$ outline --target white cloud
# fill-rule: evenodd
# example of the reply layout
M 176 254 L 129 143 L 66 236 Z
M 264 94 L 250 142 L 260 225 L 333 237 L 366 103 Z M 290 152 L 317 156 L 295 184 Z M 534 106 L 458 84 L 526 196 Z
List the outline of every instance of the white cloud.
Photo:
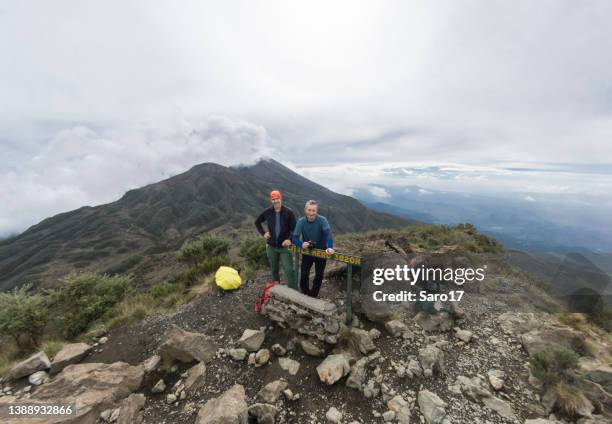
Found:
M 0 198 L 3 204 L 0 214 L 0 235 L 18 231 L 48 216 L 85 205 L 94 205 L 115 200 L 128 190 L 178 174 L 199 163 L 212 162 L 228 165 L 251 164 L 259 157 L 275 155 L 268 145 L 267 133 L 262 127 L 243 121 L 217 116 L 194 121 L 185 120 L 161 123 L 151 121 L 129 128 L 108 132 L 95 130 L 85 126 L 77 126 L 63 130 L 56 134 L 45 147 L 29 160 L 6 171 L 0 172 Z
M 390 197 L 390 196 L 386 189 L 382 187 L 374 186 L 373 186 L 368 187 L 368 188 L 371 194 L 377 197 L 382 199 Z

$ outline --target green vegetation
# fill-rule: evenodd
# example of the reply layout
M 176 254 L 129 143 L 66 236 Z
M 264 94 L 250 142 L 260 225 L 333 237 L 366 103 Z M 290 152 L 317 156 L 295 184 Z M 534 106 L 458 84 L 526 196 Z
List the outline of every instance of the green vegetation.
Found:
M 256 269 L 265 268 L 268 264 L 266 253 L 266 242 L 260 237 L 247 237 L 242 241 L 239 254 L 251 268 Z
M 62 336 L 71 339 L 86 331 L 91 323 L 101 318 L 109 309 L 122 300 L 131 288 L 132 276 L 108 275 L 89 272 L 73 273 L 64 278 L 62 286 L 51 294 L 53 308 L 60 312 L 56 318 L 58 328 L 60 328 Z
M 196 267 L 202 262 L 212 257 L 227 257 L 229 250 L 229 242 L 222 238 L 206 235 L 192 242 L 185 244 L 179 251 L 177 255 L 177 261 L 188 264 L 192 267 Z
M 579 357 L 577 353 L 571 350 L 562 348 L 556 349 L 548 349 L 533 355 L 530 359 L 530 367 L 532 374 L 546 386 L 552 386 L 562 381 L 568 381 L 572 370 L 576 368 Z
M 43 332 L 48 320 L 48 312 L 47 299 L 41 294 L 29 294 L 30 287 L 26 285 L 7 293 L 0 293 L 0 336 L 8 336 L 12 338 L 20 349 L 24 348 L 23 341 L 25 335 L 34 346 L 38 345 L 39 339 Z

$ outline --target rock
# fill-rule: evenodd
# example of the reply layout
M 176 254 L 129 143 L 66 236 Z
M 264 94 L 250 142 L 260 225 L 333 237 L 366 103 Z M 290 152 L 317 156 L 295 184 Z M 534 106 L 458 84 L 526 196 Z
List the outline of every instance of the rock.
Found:
M 103 336 L 107 334 L 108 330 L 105 326 L 101 326 L 97 328 L 92 330 L 87 333 L 87 336 L 94 339 L 98 339 Z
M 110 418 L 109 416 L 109 421 L 113 423 L 114 423 L 118 420 L 120 412 L 120 408 L 117 408 L 113 409 Z
M 176 360 L 187 363 L 197 361 L 206 363 L 215 357 L 217 347 L 213 341 L 206 335 L 199 333 L 187 332 L 174 325 L 168 333 L 166 340 L 160 347 L 160 353 L 162 357 L 171 360 Z
M 102 410 L 114 407 L 117 402 L 125 398 L 140 387 L 144 376 L 144 370 L 142 366 L 132 366 L 123 362 L 116 362 L 111 364 L 93 363 L 72 364 L 66 367 L 49 382 L 43 385 L 32 395 L 32 399 L 43 401 L 47 403 L 65 403 L 67 399 L 72 399 L 76 405 L 77 415 L 70 417 L 75 422 L 88 422 L 89 417 L 97 418 Z
M 502 389 L 504 384 L 505 375 L 505 371 L 495 369 L 493 370 L 488 371 L 487 375 L 489 382 L 494 389 L 494 390 L 498 391 Z
M 325 356 L 325 348 L 321 344 L 304 339 L 300 341 L 300 345 L 304 352 L 308 355 L 316 357 L 321 357 Z
M 567 326 L 550 326 L 537 330 L 533 330 L 527 333 L 521 335 L 520 339 L 523 346 L 530 356 L 550 348 L 564 348 L 578 352 L 582 352 L 584 349 L 585 336 L 579 331 Z
M 513 335 L 518 335 L 542 326 L 542 316 L 535 317 L 537 316 L 533 313 L 507 312 L 498 316 L 497 319 L 502 329 L 506 334 Z
M 381 335 L 381 332 L 377 329 L 375 328 L 373 328 L 369 330 L 369 334 L 372 340 L 378 339 Z
M 255 352 L 259 350 L 265 339 L 265 333 L 259 330 L 245 329 L 238 343 L 243 348 L 250 352 Z
M 149 373 L 157 369 L 161 361 L 161 356 L 157 355 L 154 355 L 144 361 L 143 365 L 145 373 Z
M 368 358 L 361 358 L 353 365 L 350 371 L 349 377 L 347 378 L 346 385 L 347 387 L 352 388 L 362 391 L 365 380 L 366 374 L 366 369 L 368 362 Z
M 322 382 L 329 385 L 333 384 L 348 374 L 350 370 L 350 366 L 345 356 L 341 354 L 334 354 L 329 356 L 316 368 L 319 377 Z
M 276 403 L 282 392 L 288 387 L 288 382 L 281 380 L 276 380 L 265 385 L 257 394 L 258 398 L 264 402 L 272 404 Z
M 278 408 L 272 405 L 263 403 L 258 403 L 251 405 L 248 409 L 248 414 L 256 418 L 257 424 L 274 424 L 275 420 L 275 417 L 278 412 Z
M 431 314 L 421 311 L 414 318 L 415 322 L 425 331 L 429 333 L 437 331 L 444 332 L 449 331 L 453 326 L 453 320 L 449 313 L 445 312 L 435 313 L 437 314 Z
M 408 327 L 402 321 L 398 320 L 390 320 L 392 321 L 387 321 L 385 324 L 385 328 L 392 336 L 397 337 L 401 336 L 404 332 L 408 331 Z
M 278 359 L 279 366 L 286 371 L 291 375 L 296 375 L 299 370 L 300 366 L 300 362 L 287 358 L 282 357 Z
M 277 356 L 281 357 L 286 355 L 287 351 L 284 347 L 279 344 L 274 344 L 271 348 L 273 353 Z
M 473 334 L 471 331 L 467 330 L 457 329 L 456 334 L 457 338 L 466 343 L 469 343 L 472 338 Z
M 554 420 L 550 420 L 542 418 L 537 418 L 535 419 L 529 419 L 525 420 L 524 424 L 562 424 L 558 421 Z
M 579 360 L 579 364 L 578 364 L 580 372 L 586 379 L 602 386 L 607 392 L 612 393 L 612 366 L 603 362 L 582 357 Z
M 38 371 L 28 376 L 28 381 L 30 384 L 38 386 L 42 384 L 48 380 L 48 376 L 47 372 L 43 371 Z
M 408 364 L 406 368 L 406 375 L 410 378 L 419 377 L 423 375 L 423 371 L 418 361 L 412 358 L 411 358 L 408 363 Z
M 467 397 L 473 401 L 477 402 L 483 398 L 487 398 L 492 396 L 491 392 L 485 387 L 485 383 L 480 377 L 476 376 L 469 378 L 465 376 L 458 376 L 456 380 L 455 385 L 459 387 L 461 392 Z
M 419 362 L 423 369 L 424 377 L 430 377 L 435 374 L 444 374 L 444 353 L 438 348 L 432 345 L 426 347 L 419 350 Z
M 206 369 L 206 365 L 201 362 L 191 367 L 187 372 L 187 376 L 184 383 L 184 388 L 187 392 L 191 392 L 196 390 L 205 385 Z
M 105 422 L 109 422 L 110 420 L 111 415 L 113 411 L 110 409 L 105 409 L 100 415 L 100 419 Z
M 234 360 L 241 361 L 245 359 L 248 353 L 246 349 L 242 348 L 237 348 L 235 349 L 229 349 L 228 353 Z
M 32 374 L 37 371 L 46 370 L 50 368 L 51 364 L 46 354 L 42 351 L 32 355 L 26 359 L 20 362 L 13 366 L 9 374 L 9 379 L 15 380 Z
M 351 340 L 355 343 L 355 345 L 360 352 L 365 355 L 377 349 L 370 336 L 369 332 L 358 328 L 350 328 L 349 332 Z
M 153 386 L 152 390 L 151 388 L 152 393 L 161 393 L 165 391 L 166 387 L 166 385 L 163 379 L 161 379 Z
M 92 347 L 85 343 L 72 343 L 64 345 L 62 349 L 56 354 L 52 362 L 51 361 L 50 373 L 55 374 L 59 372 L 68 365 L 79 362 L 91 351 Z
M 267 364 L 270 358 L 270 353 L 268 349 L 261 349 L 256 353 L 255 358 L 255 367 L 258 367 Z
M 178 397 L 175 394 L 171 393 L 166 396 L 166 403 L 171 404 L 172 404 L 177 401 Z
M 445 408 L 447 404 L 439 398 L 436 394 L 427 390 L 421 390 L 418 394 L 418 403 L 421 413 L 428 424 L 450 423 L 450 421 L 447 417 Z
M 248 408 L 245 395 L 244 387 L 241 385 L 234 385 L 220 396 L 209 400 L 206 403 L 200 410 L 196 419 L 195 424 L 246 424 L 248 419 Z
M 486 397 L 482 399 L 482 400 L 485 405 L 489 408 L 495 411 L 500 415 L 505 418 L 509 420 L 514 420 L 515 416 L 511 406 L 506 402 L 496 397 Z
M 101 337 L 98 342 L 100 343 L 98 344 L 102 344 L 102 345 L 107 343 L 108 341 L 108 337 L 104 336 L 105 337 Z
M 117 420 L 117 424 L 141 424 L 143 421 L 143 410 L 146 399 L 144 395 L 139 393 L 140 394 L 131 394 L 121 402 L 119 416 Z
M 389 410 L 394 412 L 394 417 L 399 422 L 403 424 L 408 424 L 410 421 L 411 411 L 408 403 L 401 395 L 396 395 L 387 402 L 387 406 Z
M 326 413 L 326 418 L 328 422 L 333 423 L 339 424 L 341 422 L 343 415 L 341 412 L 334 407 L 331 407 Z
M 386 411 L 386 412 L 382 414 L 383 421 L 386 422 L 390 422 L 394 420 L 396 416 L 396 413 L 393 411 Z

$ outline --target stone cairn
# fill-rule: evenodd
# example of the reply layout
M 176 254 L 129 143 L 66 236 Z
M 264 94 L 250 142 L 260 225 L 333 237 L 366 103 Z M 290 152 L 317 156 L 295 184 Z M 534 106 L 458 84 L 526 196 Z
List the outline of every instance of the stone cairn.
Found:
M 262 309 L 262 313 L 271 320 L 277 322 L 282 328 L 291 328 L 301 334 L 313 337 L 330 344 L 337 344 L 343 316 L 335 304 L 325 300 L 309 297 L 284 285 L 276 285 L 269 292 L 269 298 Z

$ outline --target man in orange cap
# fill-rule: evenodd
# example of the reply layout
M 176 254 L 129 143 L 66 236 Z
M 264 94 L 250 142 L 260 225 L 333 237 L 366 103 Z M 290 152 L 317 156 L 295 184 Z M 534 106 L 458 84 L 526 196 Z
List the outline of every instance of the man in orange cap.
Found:
M 271 203 L 271 207 L 264 210 L 255 221 L 255 225 L 259 233 L 267 240 L 266 249 L 266 253 L 271 267 L 273 280 L 280 281 L 279 265 L 279 261 L 282 262 L 283 269 L 288 286 L 297 290 L 291 252 L 288 248 L 291 244 L 291 239 L 296 223 L 295 213 L 290 209 L 282 205 L 282 194 L 277 190 L 272 190 L 269 195 L 269 199 Z M 262 223 L 266 221 L 267 231 L 263 228 Z

